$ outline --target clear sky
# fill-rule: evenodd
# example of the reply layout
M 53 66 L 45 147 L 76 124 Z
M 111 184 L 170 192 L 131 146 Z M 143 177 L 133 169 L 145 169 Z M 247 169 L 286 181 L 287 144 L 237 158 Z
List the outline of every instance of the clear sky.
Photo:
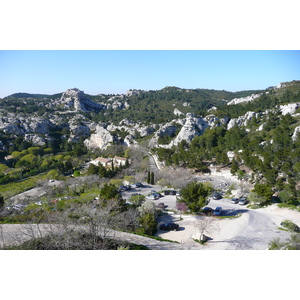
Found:
M 300 80 L 300 51 L 275 50 L 151 50 L 26 50 L 1 50 L 0 55 L 0 98 L 4 97 L 17 92 L 48 94 L 63 92 L 67 89 L 76 87 L 88 94 L 96 95 L 102 93 L 108 94 L 113 93 L 125 93 L 130 89 L 155 90 L 161 89 L 167 86 L 176 86 L 182 88 L 205 88 L 232 91 L 236 91 L 252 89 L 264 89 L 282 82 L 294 80 Z

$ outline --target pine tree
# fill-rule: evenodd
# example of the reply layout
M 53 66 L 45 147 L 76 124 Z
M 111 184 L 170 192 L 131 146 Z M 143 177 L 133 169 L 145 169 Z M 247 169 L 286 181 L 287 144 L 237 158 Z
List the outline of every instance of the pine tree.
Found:
M 149 172 L 148 170 L 147 183 L 150 184 L 151 180 L 150 170 Z
M 236 173 L 239 169 L 239 167 L 237 162 L 234 157 L 232 160 L 231 170 L 231 174 L 235 175 Z

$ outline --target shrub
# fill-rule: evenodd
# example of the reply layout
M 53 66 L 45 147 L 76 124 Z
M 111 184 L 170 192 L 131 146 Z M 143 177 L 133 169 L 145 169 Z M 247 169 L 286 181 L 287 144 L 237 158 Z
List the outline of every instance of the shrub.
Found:
M 291 221 L 286 219 L 286 221 L 285 219 L 282 223 L 281 221 L 281 226 L 282 226 L 290 231 L 295 232 L 300 232 L 300 230 L 299 226 Z
M 149 235 L 153 235 L 156 233 L 157 229 L 157 224 L 156 219 L 154 215 L 150 213 L 146 213 L 141 217 L 139 221 L 143 229 L 141 233 L 144 233 Z

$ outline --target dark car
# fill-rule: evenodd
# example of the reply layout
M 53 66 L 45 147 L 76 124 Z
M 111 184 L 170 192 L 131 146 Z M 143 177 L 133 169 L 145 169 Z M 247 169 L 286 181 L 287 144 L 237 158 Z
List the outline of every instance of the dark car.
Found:
M 203 214 L 208 215 L 212 215 L 214 211 L 211 207 L 204 207 L 202 211 Z
M 165 190 L 164 193 L 164 195 L 170 195 L 171 190 L 170 192 L 170 190 Z
M 232 198 L 231 201 L 232 203 L 237 204 L 239 202 L 239 198 Z
M 171 192 L 170 190 L 170 195 L 176 195 L 176 191 L 172 190 Z
M 177 231 L 179 229 L 179 225 L 175 223 L 164 223 L 166 224 L 161 224 L 159 228 L 161 229 L 159 230 L 173 230 Z
M 223 198 L 222 197 L 222 195 L 217 193 L 213 195 L 213 199 L 216 200 Z

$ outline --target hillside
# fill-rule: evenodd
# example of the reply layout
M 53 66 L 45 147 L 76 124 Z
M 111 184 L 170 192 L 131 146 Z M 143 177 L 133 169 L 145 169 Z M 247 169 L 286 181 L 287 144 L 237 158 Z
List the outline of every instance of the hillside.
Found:
M 300 80 L 284 83 L 262 90 L 232 92 L 202 89 L 183 89 L 176 87 L 169 87 L 156 91 L 129 90 L 126 95 L 88 95 L 76 88 L 54 95 L 15 94 L 0 100 L 1 107 L 0 112 L 0 157 L 3 163 L 14 169 L 0 174 L 3 182 L 12 181 L 23 177 L 13 175 L 15 166 L 24 174 L 28 172 L 41 172 L 53 168 L 55 164 L 43 163 L 39 166 L 37 155 L 25 157 L 31 161 L 22 162 L 22 155 L 13 152 L 27 151 L 30 147 L 39 147 L 43 153 L 61 153 L 70 154 L 74 157 L 84 154 L 91 155 L 114 148 L 110 146 L 130 147 L 140 143 L 156 154 L 166 166 L 172 165 L 192 168 L 197 171 L 208 172 L 211 165 L 229 169 L 235 175 L 255 183 L 265 184 L 278 193 L 284 192 L 292 202 L 298 199 L 297 188 L 300 181 L 299 142 L 298 133 L 300 129 Z M 13 164 L 7 163 L 3 158 L 15 154 Z M 67 166 L 61 166 L 62 170 L 69 171 Z

